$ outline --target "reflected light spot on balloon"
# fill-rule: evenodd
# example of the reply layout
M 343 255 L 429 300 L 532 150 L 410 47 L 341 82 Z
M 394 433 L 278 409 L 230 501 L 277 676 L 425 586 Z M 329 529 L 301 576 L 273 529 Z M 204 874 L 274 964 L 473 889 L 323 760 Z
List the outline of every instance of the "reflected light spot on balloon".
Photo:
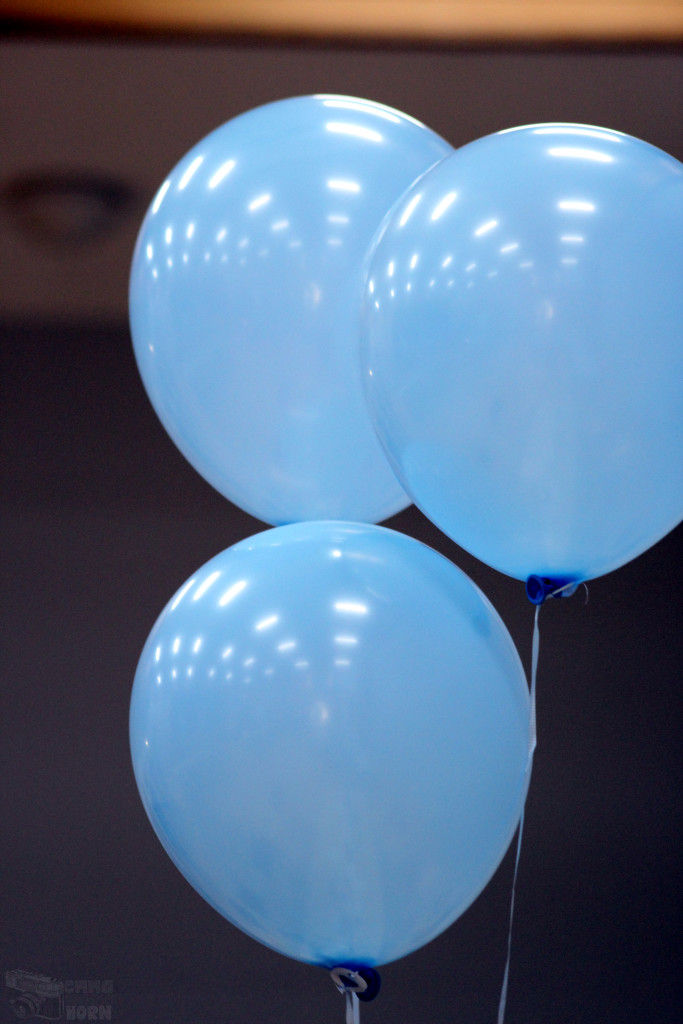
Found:
M 561 263 L 567 265 L 573 265 L 579 262 L 576 257 L 563 257 Z
M 174 640 L 172 647 L 172 653 L 176 655 L 179 651 L 181 644 L 181 639 L 178 635 Z
M 192 600 L 195 602 L 199 600 L 210 588 L 214 584 L 221 574 L 220 571 L 214 571 L 200 584 L 193 596 Z
M 393 260 L 389 262 L 387 270 L 387 276 L 391 278 L 394 274 L 395 270 L 395 264 Z
M 335 610 L 343 613 L 356 614 L 368 614 L 368 606 L 360 602 L 342 600 L 335 602 L 334 606 Z
M 494 229 L 498 226 L 499 222 L 495 219 L 492 219 L 485 222 L 474 230 L 474 237 L 481 237 Z
M 381 562 L 381 559 L 366 552 L 355 551 L 357 552 L 350 552 L 348 556 L 352 560 L 371 563 L 376 563 Z
M 171 605 L 171 610 L 175 610 L 187 593 L 195 583 L 195 579 L 193 576 L 181 589 L 178 593 Z
M 239 580 L 228 588 L 219 600 L 219 606 L 225 606 L 244 590 L 247 585 L 247 580 Z
M 156 214 L 158 211 L 167 192 L 171 183 L 169 178 L 161 186 L 153 203 L 151 210 L 152 214 Z
M 307 290 L 307 296 L 313 306 L 319 305 L 322 299 L 322 291 L 319 285 L 314 282 L 313 281 Z
M 255 630 L 260 631 L 266 630 L 276 624 L 279 620 L 279 615 L 273 614 L 259 621 L 255 626 Z
M 178 184 L 178 191 L 181 191 L 185 189 L 196 172 L 203 162 L 204 158 L 204 155 L 199 155 L 191 163 L 182 176 Z
M 394 123 L 400 123 L 400 118 L 390 112 L 374 106 L 369 103 L 359 103 L 348 100 L 341 100 L 330 98 L 323 100 L 323 105 L 328 108 L 343 109 L 369 114 L 383 118 Z M 322 98 L 320 95 L 315 98 Z
M 297 668 L 301 669 L 309 667 L 309 662 L 306 660 L 301 659 L 303 660 L 299 660 L 294 663 L 294 667 Z
M 234 647 L 230 646 L 223 650 L 221 657 L 225 659 L 231 656 L 233 652 L 233 648 Z
M 349 217 L 344 214 L 329 214 L 327 218 L 329 223 L 340 224 L 349 224 Z
M 417 193 L 409 202 L 404 211 L 399 221 L 399 227 L 404 227 L 422 198 L 422 193 Z
M 271 230 L 274 232 L 284 230 L 290 226 L 290 222 L 285 219 L 273 223 L 271 226 Z
M 510 243 L 500 248 L 499 253 L 503 254 L 517 250 L 519 247 L 519 243 L 515 242 L 514 243 Z
M 327 187 L 334 191 L 340 191 L 352 193 L 358 193 L 362 190 L 358 182 L 346 179 L 327 179 Z
M 575 147 L 552 147 L 547 151 L 550 156 L 562 158 L 581 159 L 604 163 L 609 163 L 614 162 L 614 158 L 610 155 L 597 150 Z
M 575 199 L 565 199 L 559 201 L 557 205 L 558 209 L 565 211 L 584 212 L 595 212 L 595 204 L 587 200 Z
M 457 197 L 457 192 L 450 192 L 442 198 L 433 210 L 430 217 L 431 221 L 436 221 L 445 213 L 455 200 Z
M 254 664 L 256 658 L 252 657 L 248 657 L 243 663 L 243 667 L 248 667 Z
M 269 193 L 265 193 L 252 200 L 248 205 L 248 211 L 253 212 L 268 204 L 272 199 L 272 194 Z
M 342 244 L 342 240 L 337 238 L 329 238 L 328 241 L 328 245 L 331 246 L 341 246 Z
M 146 248 L 146 253 L 147 259 L 151 261 L 153 258 L 153 246 L 149 243 Z
M 560 235 L 560 241 L 567 243 L 583 243 L 585 240 L 584 236 L 578 235 Z
M 321 702 L 317 702 L 316 708 L 318 716 L 320 723 L 324 724 L 329 720 L 330 716 L 330 711 L 329 707 L 325 704 Z
M 216 238 L 216 242 L 220 243 L 224 240 L 227 235 L 227 228 L 223 227 L 217 232 Z
M 289 650 L 294 649 L 297 645 L 296 641 L 292 640 L 284 641 L 277 645 L 277 650 L 283 652 Z
M 448 255 L 443 261 L 441 265 L 442 268 L 444 269 L 448 267 L 452 261 L 453 257 L 452 255 Z
M 155 654 L 155 660 L 157 663 L 160 659 L 161 655 L 161 647 L 160 645 L 156 647 Z
M 328 122 L 325 126 L 326 130 L 333 133 L 340 134 L 349 135 L 375 142 L 384 142 L 384 137 L 378 132 L 364 126 L 342 122 Z
M 419 255 L 418 253 L 414 253 L 411 258 L 409 266 L 410 266 L 410 269 L 415 269 L 417 265 L 419 259 Z
M 624 133 L 614 132 L 605 132 L 595 129 L 587 127 L 569 125 L 559 126 L 542 126 L 534 129 L 533 134 L 540 135 L 547 135 L 578 136 L 596 138 L 614 142 L 622 143 L 623 139 L 618 137 Z
M 520 269 L 527 269 L 533 266 L 533 261 L 524 261 L 519 264 Z
M 476 262 L 472 262 L 465 268 L 465 272 L 470 272 L 475 269 L 477 265 Z
M 173 231 L 172 226 L 168 225 L 165 231 L 165 238 L 166 244 L 171 244 L 173 235 Z
M 342 553 L 341 550 L 337 549 L 333 549 L 331 552 L 331 556 L 336 558 L 341 557 Z
M 226 177 L 233 169 L 236 163 L 234 159 L 230 159 L 221 165 L 211 178 L 208 184 L 209 189 L 215 189 Z
M 197 637 L 195 641 L 192 649 L 194 654 L 198 653 L 202 645 L 203 639 L 202 637 Z
M 334 641 L 339 644 L 354 644 L 354 645 L 358 643 L 358 637 L 351 635 L 346 634 L 342 635 L 338 635 L 334 637 Z
M 334 661 L 335 666 L 343 667 L 347 667 L 351 665 L 351 660 L 339 658 Z

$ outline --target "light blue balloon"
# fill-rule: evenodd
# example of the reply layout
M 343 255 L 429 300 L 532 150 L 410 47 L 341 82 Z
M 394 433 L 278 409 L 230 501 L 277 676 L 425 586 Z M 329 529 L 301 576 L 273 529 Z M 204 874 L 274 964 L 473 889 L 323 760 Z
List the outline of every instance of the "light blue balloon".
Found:
M 363 310 L 365 379 L 374 420 L 397 475 L 418 507 L 456 542 L 493 567 L 520 579 L 533 574 L 564 579 L 588 579 L 616 569 L 652 545 L 681 521 L 683 507 L 683 165 L 657 148 L 615 131 L 580 125 L 548 124 L 511 129 L 469 144 L 431 170 L 399 201 L 373 248 Z
M 197 470 L 226 497 L 261 520 L 278 524 L 317 518 L 380 521 L 410 503 L 384 457 L 366 409 L 358 365 L 359 314 L 365 253 L 385 213 L 420 174 L 454 150 L 443 139 L 409 116 L 368 100 L 323 95 L 294 98 L 265 105 L 231 120 L 197 144 L 172 171 L 155 198 L 141 228 L 133 260 L 130 285 L 130 319 L 136 357 L 149 398 L 172 439 Z
M 517 653 L 503 622 L 476 586 L 448 560 L 411 538 L 378 526 L 316 521 L 276 528 L 240 542 L 208 562 L 176 594 L 157 621 L 139 661 L 131 704 L 131 747 L 138 788 L 155 831 L 178 868 L 205 899 L 243 931 L 287 956 L 323 966 L 372 966 L 399 958 L 432 939 L 462 913 L 489 880 L 510 842 L 526 796 L 529 737 L 529 692 Z

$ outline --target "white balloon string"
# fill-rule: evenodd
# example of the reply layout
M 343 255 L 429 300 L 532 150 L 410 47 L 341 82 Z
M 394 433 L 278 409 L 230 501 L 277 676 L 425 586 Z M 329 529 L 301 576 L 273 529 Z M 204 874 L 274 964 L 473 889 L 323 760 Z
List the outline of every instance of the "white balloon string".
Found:
M 533 758 L 537 740 L 536 723 L 536 686 L 540 641 L 539 619 L 540 605 L 536 605 L 533 634 L 530 699 L 529 746 L 526 772 L 528 784 L 533 762 Z M 516 888 L 521 851 L 524 822 L 524 809 L 523 807 L 518 828 L 518 836 L 511 897 L 507 950 L 507 955 L 497 1020 L 497 1024 L 504 1024 L 504 1018 L 506 1006 L 511 955 L 512 933 Z
M 521 850 L 524 818 L 524 811 L 522 811 L 518 828 L 518 838 L 511 899 L 506 962 L 497 1019 L 497 1024 L 503 1024 L 507 1000 L 508 982 L 511 957 L 512 927 L 513 921 L 515 897 L 518 871 Z
M 346 1020 L 345 1024 L 359 1024 L 360 1019 L 359 1012 L 359 1001 L 355 993 L 350 990 L 345 990 L 346 1012 Z
M 540 605 L 536 605 L 535 611 L 532 647 L 531 681 L 530 694 L 530 717 L 529 740 L 529 749 L 527 769 L 527 776 L 531 772 L 533 757 L 537 741 L 536 716 L 536 696 L 537 674 L 539 656 L 540 640 L 539 619 Z

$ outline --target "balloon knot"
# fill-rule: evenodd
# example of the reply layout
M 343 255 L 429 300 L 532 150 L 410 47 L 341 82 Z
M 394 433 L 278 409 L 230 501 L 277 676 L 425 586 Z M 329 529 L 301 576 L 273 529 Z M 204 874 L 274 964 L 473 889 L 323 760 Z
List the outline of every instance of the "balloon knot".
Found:
M 530 602 L 535 605 L 540 605 L 548 598 L 561 598 L 573 596 L 580 582 L 566 577 L 543 577 L 531 574 L 526 581 L 526 593 Z
M 363 967 L 356 970 L 345 967 L 335 967 L 330 972 L 337 989 L 342 993 L 353 992 L 360 1001 L 367 1002 L 371 1001 L 378 995 L 381 985 L 381 979 L 379 973 L 374 968 Z

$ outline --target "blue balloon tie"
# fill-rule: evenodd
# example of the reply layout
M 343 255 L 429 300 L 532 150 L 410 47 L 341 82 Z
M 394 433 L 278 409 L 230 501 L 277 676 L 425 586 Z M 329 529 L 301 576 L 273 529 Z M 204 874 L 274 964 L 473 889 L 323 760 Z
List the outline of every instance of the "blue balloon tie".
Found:
M 530 776 L 533 764 L 533 758 L 537 743 L 536 716 L 536 688 L 540 641 L 539 616 L 541 602 L 536 602 L 532 647 L 531 683 L 530 692 L 530 713 L 528 758 L 526 771 L 527 781 Z M 522 842 L 524 822 L 524 808 L 522 808 L 518 830 L 518 837 L 512 889 L 507 947 L 507 955 L 497 1020 L 497 1024 L 503 1024 L 506 1006 L 511 955 L 512 930 L 516 889 Z
M 526 594 L 532 604 L 539 606 L 548 598 L 560 598 L 573 596 L 578 586 L 578 581 L 565 577 L 543 577 L 533 574 L 526 579 Z

